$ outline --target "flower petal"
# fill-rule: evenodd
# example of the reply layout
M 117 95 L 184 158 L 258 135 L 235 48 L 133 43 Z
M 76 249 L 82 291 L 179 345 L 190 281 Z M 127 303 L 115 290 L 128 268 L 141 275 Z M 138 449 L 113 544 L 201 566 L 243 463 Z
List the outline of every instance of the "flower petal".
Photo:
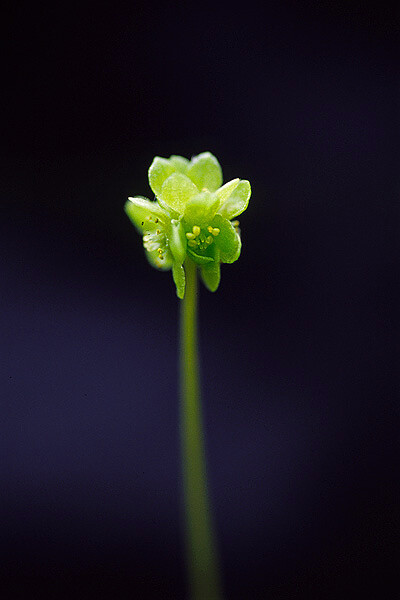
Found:
M 186 173 L 189 178 L 196 184 L 199 190 L 206 188 L 211 191 L 217 190 L 222 185 L 222 171 L 219 163 L 215 156 L 214 156 L 209 152 L 205 152 L 194 157 L 191 161 Z
M 215 262 L 207 264 L 202 266 L 200 271 L 202 280 L 204 284 L 211 292 L 215 292 L 218 289 L 220 281 L 220 261 L 215 259 Z
M 174 259 L 178 264 L 182 264 L 186 256 L 187 240 L 185 236 L 185 232 L 181 221 L 173 219 L 171 222 L 171 233 L 169 237 L 169 247 L 173 255 Z
M 219 206 L 220 201 L 216 195 L 208 191 L 206 191 L 192 197 L 185 206 L 184 217 L 187 223 L 195 225 L 206 225 L 213 219 Z
M 231 223 L 231 222 L 226 219 L 219 214 L 217 214 L 212 222 L 212 228 L 218 228 L 220 231 L 217 237 L 215 237 L 215 245 L 219 248 L 221 261 L 225 263 L 231 263 L 236 261 L 240 257 L 241 241 L 240 237 Z
M 180 214 L 183 214 L 186 205 L 190 198 L 197 194 L 198 190 L 194 183 L 186 176 L 180 173 L 173 173 L 163 183 L 159 197 L 165 204 Z
M 170 270 L 173 264 L 173 258 L 171 252 L 165 253 L 162 259 L 157 251 L 158 250 L 150 251 L 145 250 L 145 255 L 150 264 L 160 270 Z
M 171 155 L 169 159 L 170 163 L 174 166 L 176 172 L 180 172 L 184 174 L 186 173 L 188 165 L 189 165 L 189 160 L 181 156 L 177 155 Z
M 149 231 L 154 231 L 161 226 L 165 225 L 165 221 L 166 215 L 164 211 L 157 202 L 152 202 L 145 198 L 141 197 L 130 197 L 125 204 L 125 211 L 130 219 L 140 232 Z
M 176 290 L 177 296 L 181 299 L 183 299 L 185 292 L 185 284 L 186 280 L 185 273 L 183 266 L 178 264 L 174 262 L 172 269 L 172 273 L 174 282 L 176 286 Z
M 173 164 L 167 159 L 160 157 L 156 156 L 153 161 L 149 169 L 148 173 L 149 183 L 152 190 L 157 197 L 160 194 L 162 186 L 165 180 L 176 170 Z
M 233 192 L 239 184 L 240 180 L 239 177 L 228 182 L 221 187 L 215 192 L 218 197 L 222 206 L 225 202 Z
M 233 192 L 221 205 L 218 211 L 222 216 L 228 219 L 232 219 L 238 216 L 247 208 L 250 196 L 251 196 L 251 187 L 249 181 L 245 180 L 241 180 L 236 187 Z

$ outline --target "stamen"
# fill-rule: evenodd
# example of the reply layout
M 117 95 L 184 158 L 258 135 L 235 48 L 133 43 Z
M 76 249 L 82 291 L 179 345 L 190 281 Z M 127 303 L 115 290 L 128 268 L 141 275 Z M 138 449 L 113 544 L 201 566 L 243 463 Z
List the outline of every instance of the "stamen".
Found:
M 240 223 L 239 222 L 238 220 L 233 220 L 235 221 L 231 221 L 231 223 L 234 227 L 238 227 Z
M 192 239 L 196 237 L 194 233 L 189 232 L 187 233 L 186 234 L 187 239 Z
M 196 247 L 197 246 L 199 242 L 192 239 L 188 241 L 188 245 L 192 247 Z
M 195 225 L 194 225 L 192 229 L 194 236 L 198 236 L 200 234 L 200 230 L 201 231 L 199 226 Z
M 208 226 L 207 229 L 209 233 L 212 233 L 213 229 L 212 226 Z
M 163 252 L 161 248 L 157 248 L 159 249 L 157 250 L 159 254 L 163 254 L 161 253 Z
M 217 236 L 219 235 L 220 231 L 220 229 L 218 228 L 212 228 L 212 235 Z
M 208 236 L 206 239 L 206 241 L 208 244 L 208 245 L 212 244 L 213 240 L 212 236 Z

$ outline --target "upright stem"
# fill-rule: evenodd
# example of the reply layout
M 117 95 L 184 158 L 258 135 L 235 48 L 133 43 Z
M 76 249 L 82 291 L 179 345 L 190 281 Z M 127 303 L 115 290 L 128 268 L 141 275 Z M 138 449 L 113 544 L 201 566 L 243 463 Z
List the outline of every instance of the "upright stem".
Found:
M 187 563 L 189 574 L 189 580 L 192 600 L 220 600 L 222 596 L 216 550 L 211 520 L 207 487 L 206 465 L 203 439 L 199 377 L 199 367 L 197 341 L 197 266 L 188 258 L 185 263 L 186 281 L 185 298 L 181 301 L 180 356 L 181 395 L 181 423 L 183 479 L 184 491 Z

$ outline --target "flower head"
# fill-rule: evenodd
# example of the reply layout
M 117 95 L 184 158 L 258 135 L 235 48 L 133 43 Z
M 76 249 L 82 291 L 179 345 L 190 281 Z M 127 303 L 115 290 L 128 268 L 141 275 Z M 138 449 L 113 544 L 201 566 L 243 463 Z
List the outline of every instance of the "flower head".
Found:
M 222 171 L 218 161 L 211 153 L 205 152 L 193 157 L 190 161 L 180 156 L 173 155 L 169 159 L 155 157 L 149 169 L 149 180 L 150 186 L 156 197 L 155 201 L 140 197 L 129 198 L 125 205 L 125 209 L 130 219 L 143 236 L 143 242 L 149 262 L 158 269 L 167 270 L 171 269 L 179 298 L 183 298 L 185 291 L 185 281 L 184 260 L 191 260 L 199 266 L 203 282 L 210 291 L 216 291 L 220 282 L 220 263 L 232 263 L 238 259 L 241 251 L 241 241 L 239 223 L 236 219 L 247 207 L 251 193 L 250 183 L 246 180 L 234 179 L 222 185 Z

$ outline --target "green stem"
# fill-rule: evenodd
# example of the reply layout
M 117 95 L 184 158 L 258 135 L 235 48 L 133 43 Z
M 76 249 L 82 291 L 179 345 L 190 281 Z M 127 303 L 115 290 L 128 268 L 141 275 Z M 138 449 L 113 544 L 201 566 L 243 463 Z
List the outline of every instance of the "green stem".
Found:
M 185 510 L 186 546 L 190 588 L 192 600 L 220 600 L 222 597 L 216 549 L 211 520 L 207 487 L 206 466 L 202 427 L 201 402 L 199 380 L 199 367 L 197 343 L 197 266 L 188 258 L 185 263 L 186 281 L 185 297 L 181 302 L 180 359 L 181 391 L 181 422 L 183 477 Z

